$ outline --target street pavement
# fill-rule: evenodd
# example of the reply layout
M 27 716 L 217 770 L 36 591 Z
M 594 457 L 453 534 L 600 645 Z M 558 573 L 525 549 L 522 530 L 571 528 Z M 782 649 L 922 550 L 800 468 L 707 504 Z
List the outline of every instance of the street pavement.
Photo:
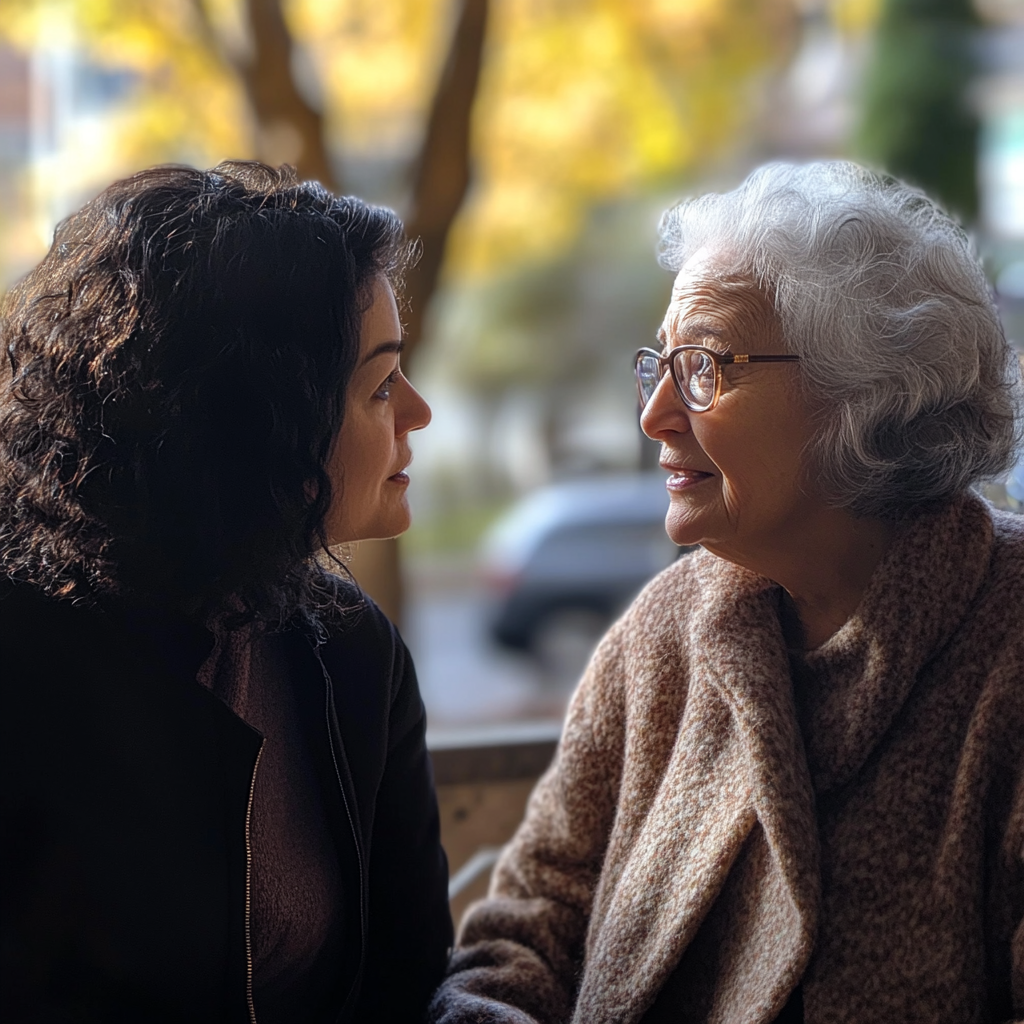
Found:
M 413 564 L 407 574 L 407 595 L 403 634 L 414 658 L 431 729 L 445 729 L 481 726 L 501 722 L 560 719 L 589 652 L 590 642 L 567 638 L 565 653 L 555 665 L 544 666 L 526 654 L 502 650 L 486 636 L 487 594 L 470 565 L 447 567 L 441 572 L 436 565 Z

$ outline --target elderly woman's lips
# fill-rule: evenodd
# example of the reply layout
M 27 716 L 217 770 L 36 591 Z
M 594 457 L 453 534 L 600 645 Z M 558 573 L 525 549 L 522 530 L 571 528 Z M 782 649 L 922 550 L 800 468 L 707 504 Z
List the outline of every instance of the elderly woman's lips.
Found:
M 711 478 L 712 474 L 692 469 L 666 467 L 670 469 L 670 474 L 666 482 L 666 488 L 670 491 L 681 491 L 700 483 Z

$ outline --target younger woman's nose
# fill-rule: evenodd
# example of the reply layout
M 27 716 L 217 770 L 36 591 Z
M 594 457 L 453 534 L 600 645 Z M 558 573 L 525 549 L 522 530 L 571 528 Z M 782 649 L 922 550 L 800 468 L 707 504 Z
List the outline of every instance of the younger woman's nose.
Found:
M 402 434 L 427 427 L 432 418 L 432 413 L 429 405 L 412 384 L 405 379 L 402 398 L 403 402 L 400 416 L 396 425 L 396 432 Z

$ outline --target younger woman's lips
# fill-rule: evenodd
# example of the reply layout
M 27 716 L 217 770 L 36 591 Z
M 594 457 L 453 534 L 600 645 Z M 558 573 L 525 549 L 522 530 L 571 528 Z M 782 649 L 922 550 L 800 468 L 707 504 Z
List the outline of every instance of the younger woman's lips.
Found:
M 405 485 L 409 483 L 410 479 L 408 475 L 405 471 L 399 471 L 387 479 L 398 484 Z

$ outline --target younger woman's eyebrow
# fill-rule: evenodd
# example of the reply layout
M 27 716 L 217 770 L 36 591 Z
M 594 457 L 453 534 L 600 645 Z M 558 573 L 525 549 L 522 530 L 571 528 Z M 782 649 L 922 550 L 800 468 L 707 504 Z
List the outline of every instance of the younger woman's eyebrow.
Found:
M 385 341 L 376 346 L 361 362 L 360 365 L 364 365 L 384 354 L 400 354 L 403 350 L 406 344 L 402 341 Z

